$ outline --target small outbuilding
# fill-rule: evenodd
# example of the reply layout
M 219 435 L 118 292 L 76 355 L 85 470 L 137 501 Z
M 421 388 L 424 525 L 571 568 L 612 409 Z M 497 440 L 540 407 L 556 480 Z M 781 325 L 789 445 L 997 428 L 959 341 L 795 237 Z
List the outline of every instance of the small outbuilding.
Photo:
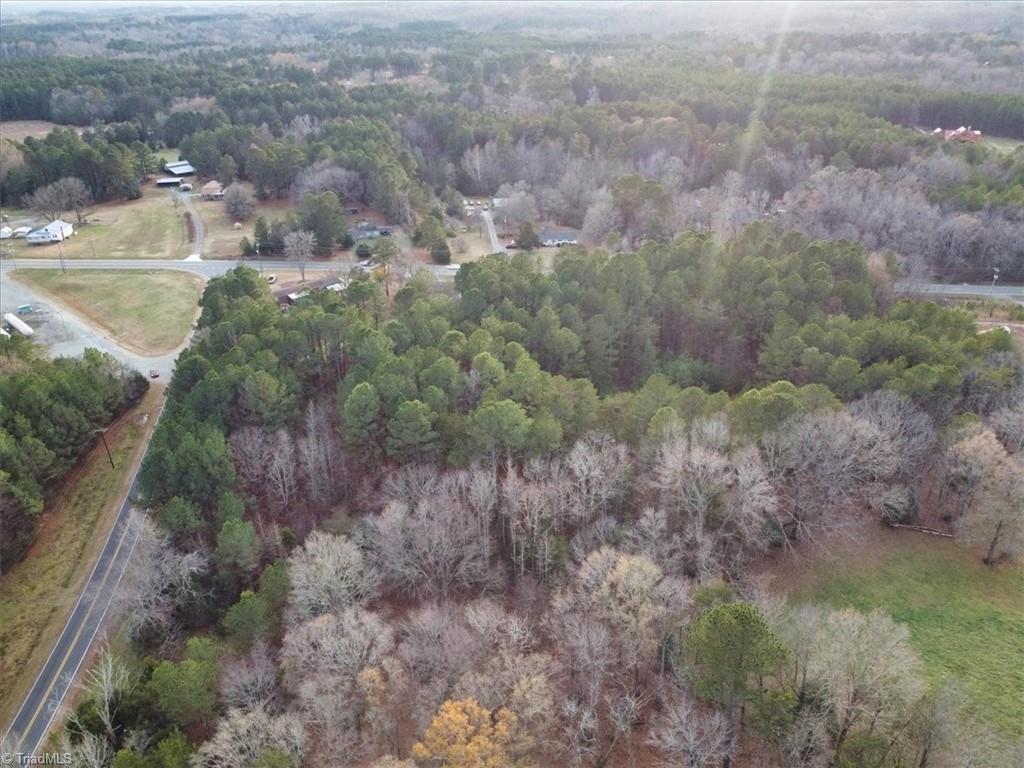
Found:
M 74 234 L 73 226 L 69 223 L 58 219 L 51 222 L 45 226 L 30 232 L 27 237 L 27 241 L 31 244 L 45 244 L 58 242 L 62 242 Z
M 211 180 L 202 186 L 200 190 L 201 196 L 203 200 L 221 200 L 224 196 L 224 188 L 217 180 Z
M 156 186 L 164 188 L 180 187 L 181 183 L 181 178 L 173 177 L 164 177 L 156 180 Z
M 6 226 L 2 226 L 0 229 L 0 239 L 10 239 L 13 235 L 13 231 L 10 227 Z

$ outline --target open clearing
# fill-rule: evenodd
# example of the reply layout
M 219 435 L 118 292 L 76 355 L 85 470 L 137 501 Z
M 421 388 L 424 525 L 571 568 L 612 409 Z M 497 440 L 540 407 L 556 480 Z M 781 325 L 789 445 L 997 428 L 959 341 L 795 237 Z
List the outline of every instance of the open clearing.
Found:
M 192 326 L 198 311 L 198 301 L 203 289 L 203 282 L 199 277 L 184 272 L 157 271 L 72 270 L 65 274 L 58 270 L 21 270 L 16 273 L 16 278 L 106 331 L 120 344 L 143 355 L 156 355 L 171 352 L 183 342 Z
M 5 168 L 22 164 L 22 154 L 8 141 L 20 142 L 29 137 L 42 138 L 58 127 L 71 128 L 80 134 L 84 129 L 73 126 L 62 126 L 47 121 L 37 120 L 0 121 L 0 160 Z
M 234 229 L 234 220 L 225 213 L 224 203 L 220 201 L 204 201 L 198 196 L 193 198 L 193 202 L 203 222 L 205 230 L 203 253 L 203 258 L 240 259 L 240 241 L 244 236 L 253 242 L 255 222 L 258 217 L 264 217 L 269 224 L 276 220 L 282 220 L 293 208 L 289 200 L 256 201 L 253 215 L 241 223 L 241 229 Z
M 146 186 L 140 199 L 129 201 L 103 204 L 96 207 L 84 226 L 75 226 L 75 234 L 62 244 L 64 258 L 184 259 L 191 251 L 186 236 L 183 216 L 184 208 L 174 200 L 168 191 Z M 60 247 L 56 244 L 33 246 L 20 239 L 7 241 L 14 258 L 58 258 Z M 74 223 L 73 214 L 69 220 Z
M 982 143 L 990 146 L 1005 153 L 1011 154 L 1019 147 L 1024 145 L 1024 141 L 1017 139 L 989 136 L 984 136 Z
M 789 587 L 790 597 L 840 607 L 851 606 L 864 611 L 879 607 L 909 627 L 912 641 L 922 660 L 926 676 L 935 685 L 948 678 L 958 679 L 966 692 L 970 714 L 1005 737 L 1018 738 L 1024 733 L 1024 568 L 1007 566 L 986 567 L 979 558 L 951 541 L 907 531 L 896 531 L 878 528 L 831 556 L 812 556 L 801 562 L 781 562 L 770 572 L 778 578 L 778 589 Z
M 23 699 L 65 623 L 85 579 L 115 516 L 135 464 L 140 460 L 146 434 L 154 424 L 163 396 L 161 387 L 153 386 L 141 403 L 108 428 L 106 435 L 116 469 L 111 468 L 102 444 L 98 444 L 50 496 L 42 516 L 37 537 L 25 558 L 0 579 L 0 691 L 4 692 L 0 706 L 0 722 L 7 723 L 14 714 L 14 709 Z

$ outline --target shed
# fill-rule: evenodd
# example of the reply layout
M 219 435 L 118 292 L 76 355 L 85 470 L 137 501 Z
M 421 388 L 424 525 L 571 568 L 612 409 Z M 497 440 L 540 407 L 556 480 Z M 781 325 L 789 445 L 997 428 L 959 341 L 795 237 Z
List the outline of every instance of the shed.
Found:
M 200 190 L 201 196 L 203 200 L 219 200 L 223 198 L 224 194 L 224 188 L 217 180 L 211 180 L 202 186 Z
M 8 226 L 0 227 L 0 239 L 7 239 L 11 238 L 13 234 L 13 230 Z
M 178 187 L 181 183 L 181 179 L 176 177 L 164 177 L 156 180 L 156 187 Z

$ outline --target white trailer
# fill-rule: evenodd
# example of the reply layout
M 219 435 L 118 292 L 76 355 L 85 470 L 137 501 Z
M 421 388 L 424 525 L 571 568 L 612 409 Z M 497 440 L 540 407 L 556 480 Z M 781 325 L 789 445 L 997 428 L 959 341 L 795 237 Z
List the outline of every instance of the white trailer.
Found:
M 4 321 L 11 327 L 11 329 L 27 337 L 31 337 L 34 333 L 33 329 L 25 323 L 13 313 L 6 313 L 3 317 Z

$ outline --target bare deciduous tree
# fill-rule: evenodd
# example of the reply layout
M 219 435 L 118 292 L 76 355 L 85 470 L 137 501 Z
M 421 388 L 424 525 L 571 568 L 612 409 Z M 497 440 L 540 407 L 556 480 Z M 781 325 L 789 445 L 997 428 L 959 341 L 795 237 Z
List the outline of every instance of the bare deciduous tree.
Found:
M 952 450 L 954 471 L 953 475 L 961 497 L 961 510 L 955 526 L 957 538 L 966 543 L 984 549 L 983 562 L 992 565 L 1000 556 L 1017 557 L 1024 543 L 1024 464 L 1019 453 L 1011 457 L 992 431 L 983 430 L 957 443 Z
M 852 522 L 853 510 L 868 488 L 891 477 L 899 465 L 892 443 L 875 425 L 844 412 L 808 414 L 789 420 L 776 432 L 765 439 L 765 454 L 769 473 L 781 497 L 776 516 L 779 528 L 787 545 L 800 538 L 813 539 L 824 533 L 845 531 Z
M 297 441 L 297 450 L 300 469 L 308 496 L 313 502 L 324 503 L 334 499 L 339 491 L 338 482 L 343 474 L 342 455 L 337 436 L 337 431 L 331 421 L 330 408 L 324 401 L 311 401 L 306 408 L 304 422 L 304 433 Z
M 294 714 L 270 715 L 263 707 L 250 710 L 231 709 L 221 718 L 212 737 L 201 745 L 193 758 L 192 764 L 198 768 L 231 768 L 236 766 L 257 764 L 262 755 L 272 750 L 280 751 L 297 764 L 301 762 L 306 749 L 306 733 L 300 721 Z
M 909 710 L 926 689 L 919 676 L 920 664 L 910 644 L 907 626 L 895 623 L 886 613 L 876 610 L 864 615 L 850 608 L 830 613 L 822 626 L 817 646 L 810 658 L 810 674 L 824 685 L 828 702 L 833 754 L 839 755 L 848 738 L 861 730 L 891 732 L 905 722 Z
M 304 230 L 298 230 L 284 235 L 284 249 L 286 258 L 290 261 L 294 261 L 299 269 L 301 280 L 305 282 L 305 268 L 314 251 L 316 240 L 314 233 Z
M 253 214 L 255 206 L 252 194 L 249 189 L 238 184 L 232 184 L 224 191 L 223 200 L 225 213 L 234 221 L 243 221 L 247 219 Z
M 664 756 L 661 764 L 667 768 L 705 768 L 720 765 L 729 752 L 727 721 L 720 711 L 702 712 L 688 695 L 679 690 L 666 697 L 662 707 L 662 711 L 653 718 L 647 742 Z
M 291 586 L 289 607 L 300 619 L 338 611 L 363 602 L 375 593 L 377 580 L 375 571 L 366 560 L 362 551 L 347 537 L 314 530 L 307 538 L 302 547 L 295 550 L 289 561 L 289 575 Z
M 862 398 L 851 405 L 850 412 L 853 416 L 864 419 L 879 429 L 889 440 L 898 463 L 897 474 L 902 478 L 912 477 L 918 473 L 934 448 L 936 437 L 931 417 L 906 397 L 888 390 L 879 390 Z
M 131 636 L 137 637 L 144 631 L 155 628 L 165 631 L 172 620 L 174 611 L 182 602 L 196 594 L 195 577 L 207 567 L 206 558 L 199 552 L 182 553 L 175 549 L 169 539 L 160 532 L 155 523 L 143 514 L 135 514 L 127 523 L 138 533 L 133 553 L 114 599 L 117 612 L 121 615 Z
M 224 664 L 220 682 L 220 690 L 223 701 L 230 707 L 245 710 L 270 707 L 275 697 L 277 672 L 271 652 L 264 643 L 258 643 L 243 657 L 229 661 Z
M 426 595 L 446 600 L 457 590 L 486 585 L 494 575 L 488 567 L 489 533 L 480 529 L 476 514 L 459 499 L 445 491 L 421 500 L 414 508 L 400 502 L 391 502 L 380 515 L 366 520 L 362 535 L 386 587 L 393 592 Z

